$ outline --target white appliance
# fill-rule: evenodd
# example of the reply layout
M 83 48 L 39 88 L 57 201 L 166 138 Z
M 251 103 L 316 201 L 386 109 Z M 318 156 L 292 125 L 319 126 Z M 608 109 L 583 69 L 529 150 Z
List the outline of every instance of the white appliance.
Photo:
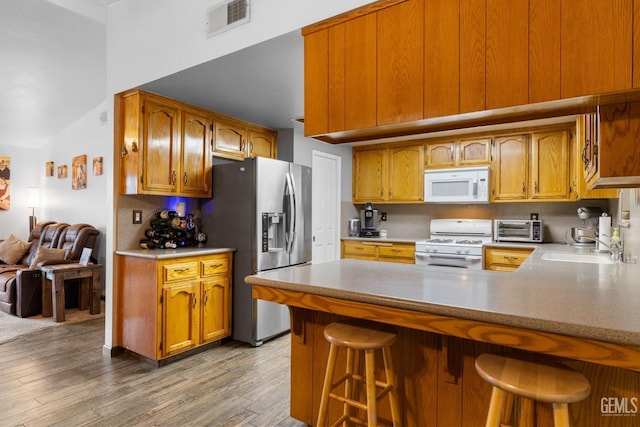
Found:
M 416 242 L 415 260 L 416 264 L 428 267 L 438 266 L 477 269 L 482 269 L 482 246 L 492 241 L 492 221 L 480 219 L 433 219 L 430 223 L 430 239 Z
M 311 168 L 273 159 L 257 157 L 240 162 L 215 165 L 213 169 L 213 198 L 201 205 L 203 231 L 208 235 L 208 247 L 233 247 L 237 249 L 234 255 L 232 299 L 233 303 L 232 339 L 258 346 L 268 339 L 290 330 L 289 309 L 284 305 L 252 298 L 252 287 L 244 282 L 244 278 L 257 272 L 306 263 L 311 260 L 312 247 L 311 238 Z
M 424 174 L 424 201 L 428 203 L 489 203 L 489 166 L 478 166 L 480 167 L 442 169 L 426 170 Z

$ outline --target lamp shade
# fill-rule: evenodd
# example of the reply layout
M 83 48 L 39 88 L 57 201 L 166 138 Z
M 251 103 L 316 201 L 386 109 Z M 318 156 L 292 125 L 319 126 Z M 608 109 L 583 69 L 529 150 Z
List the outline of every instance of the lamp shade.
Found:
M 30 208 L 34 208 L 39 207 L 39 188 L 35 187 L 28 187 L 27 190 L 27 207 Z

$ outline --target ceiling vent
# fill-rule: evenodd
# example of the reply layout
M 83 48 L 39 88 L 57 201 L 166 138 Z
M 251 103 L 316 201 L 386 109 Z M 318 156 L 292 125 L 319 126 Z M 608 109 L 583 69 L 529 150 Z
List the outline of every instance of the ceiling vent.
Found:
M 207 13 L 208 20 L 207 25 L 207 36 L 208 38 L 246 23 L 250 21 L 250 0 L 228 0 L 208 8 Z

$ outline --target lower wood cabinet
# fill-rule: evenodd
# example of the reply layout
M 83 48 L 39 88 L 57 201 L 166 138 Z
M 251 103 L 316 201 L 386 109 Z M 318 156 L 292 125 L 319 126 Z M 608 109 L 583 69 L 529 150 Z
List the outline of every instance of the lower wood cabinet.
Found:
M 342 243 L 342 258 L 357 259 L 415 264 L 415 243 L 394 242 L 370 241 L 343 240 Z
M 484 270 L 504 271 L 511 272 L 516 270 L 529 256 L 533 252 L 534 248 L 516 247 L 484 247 Z
M 117 345 L 153 360 L 159 360 L 231 335 L 231 308 L 232 252 L 166 259 L 144 258 L 118 255 L 117 306 L 118 314 L 116 324 Z

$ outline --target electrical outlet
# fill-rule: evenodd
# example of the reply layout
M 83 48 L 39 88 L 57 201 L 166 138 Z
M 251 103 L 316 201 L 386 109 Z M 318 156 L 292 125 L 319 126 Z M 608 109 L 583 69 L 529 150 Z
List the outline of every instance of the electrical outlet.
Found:
M 141 224 L 142 222 L 142 210 L 133 210 L 133 214 L 132 223 L 135 224 Z
M 386 212 L 382 212 L 381 215 L 381 221 L 386 221 L 387 219 L 387 214 Z

